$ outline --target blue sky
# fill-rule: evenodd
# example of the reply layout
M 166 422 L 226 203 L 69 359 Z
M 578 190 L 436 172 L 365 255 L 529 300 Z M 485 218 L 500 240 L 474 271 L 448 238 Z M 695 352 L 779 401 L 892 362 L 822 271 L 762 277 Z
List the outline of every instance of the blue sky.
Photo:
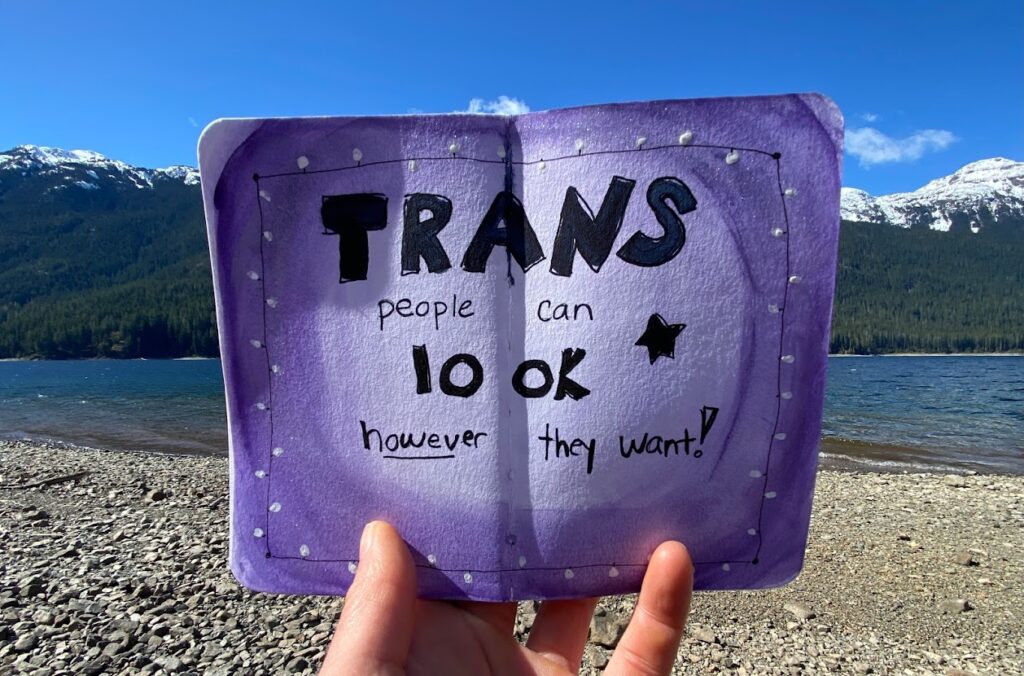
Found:
M 282 9 L 289 4 L 259 2 L 211 8 L 214 3 L 6 2 L 0 5 L 5 57 L 0 80 L 0 150 L 23 143 L 95 150 L 144 167 L 195 162 L 195 143 L 203 125 L 219 117 L 464 111 L 475 98 L 489 103 L 507 95 L 534 110 L 616 101 L 811 91 L 827 93 L 843 108 L 849 132 L 844 184 L 879 193 L 913 189 L 974 160 L 995 156 L 1024 159 L 1024 2 L 977 0 L 970 2 L 633 2 L 543 2 L 294 3 L 304 9 Z

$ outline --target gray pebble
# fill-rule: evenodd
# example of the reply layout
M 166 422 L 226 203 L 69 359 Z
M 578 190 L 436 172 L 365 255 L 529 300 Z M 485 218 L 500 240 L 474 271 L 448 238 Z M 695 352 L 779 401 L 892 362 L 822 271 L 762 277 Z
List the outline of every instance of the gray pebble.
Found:
M 956 555 L 953 560 L 958 565 L 969 567 L 978 565 L 977 561 L 972 553 L 968 551 L 963 551 Z
M 807 621 L 816 617 L 816 613 L 803 603 L 790 601 L 784 604 L 784 610 L 792 615 L 802 622 Z
M 625 630 L 628 620 L 624 621 L 620 620 L 616 615 L 598 615 L 592 618 L 590 629 L 590 641 L 595 644 L 608 648 L 614 648 L 618 643 Z
M 942 614 L 959 614 L 973 609 L 973 606 L 965 599 L 951 599 L 940 602 L 938 607 Z
M 27 652 L 36 648 L 39 642 L 38 637 L 33 633 L 28 633 L 18 638 L 13 647 L 16 652 Z
M 290 660 L 284 669 L 289 673 L 300 673 L 309 669 L 309 663 L 304 657 L 297 657 Z
M 718 643 L 718 638 L 712 630 L 706 627 L 699 625 L 694 625 L 688 628 L 688 631 L 691 637 L 703 643 L 712 644 Z

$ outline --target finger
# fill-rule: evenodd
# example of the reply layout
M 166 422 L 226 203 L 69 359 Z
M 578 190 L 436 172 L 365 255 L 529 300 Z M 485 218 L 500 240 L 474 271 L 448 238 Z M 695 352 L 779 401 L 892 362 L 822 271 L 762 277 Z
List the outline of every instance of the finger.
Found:
M 693 583 L 693 565 L 688 551 L 681 543 L 669 541 L 660 545 L 651 558 L 633 616 L 616 649 L 605 673 L 614 676 L 621 674 L 637 674 L 652 676 L 670 673 L 675 660 L 689 610 Z
M 547 601 L 542 604 L 531 629 L 527 645 L 528 649 L 537 653 L 573 673 L 578 673 L 588 634 L 590 622 L 597 602 L 596 598 Z
M 360 558 L 356 574 L 321 671 L 326 674 L 399 673 L 408 656 L 413 630 L 413 612 L 416 595 L 415 567 L 407 546 L 393 527 L 383 521 L 375 521 L 365 526 L 360 543 Z
M 455 605 L 482 620 L 502 634 L 513 635 L 517 609 L 517 603 L 498 603 L 476 602 L 457 602 Z

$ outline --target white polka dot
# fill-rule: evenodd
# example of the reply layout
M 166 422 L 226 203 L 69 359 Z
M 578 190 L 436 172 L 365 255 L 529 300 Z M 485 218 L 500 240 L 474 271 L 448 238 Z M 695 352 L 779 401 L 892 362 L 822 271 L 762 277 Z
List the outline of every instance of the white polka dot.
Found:
M 259 192 L 259 196 L 266 201 L 270 203 L 271 199 L 268 193 L 264 190 L 260 190 Z
M 750 477 L 755 478 L 759 478 L 762 476 L 762 472 L 760 470 L 754 469 L 749 472 Z
M 277 308 L 278 303 L 277 299 L 273 297 L 271 297 L 266 299 L 266 303 L 269 307 L 273 308 Z
M 784 195 L 788 197 L 794 196 L 797 194 L 797 190 L 795 188 L 789 187 L 791 188 L 786 188 L 784 191 Z
M 525 556 L 519 556 L 518 561 L 518 565 L 520 568 L 524 568 L 526 566 L 527 560 Z
M 415 172 L 417 169 L 417 161 L 415 160 L 409 160 L 408 165 L 408 170 L 411 172 Z
M 778 305 L 774 304 L 770 304 L 769 303 L 768 308 L 769 313 L 775 314 L 780 312 L 780 308 Z
M 259 410 L 264 411 L 268 409 L 267 405 L 263 402 L 258 402 L 255 404 L 255 408 Z
M 693 131 L 687 130 L 680 134 L 678 141 L 680 145 L 688 145 L 692 142 L 693 138 Z
M 428 563 L 432 566 L 436 566 L 437 564 L 437 556 L 433 554 L 428 554 L 426 558 L 427 558 Z
M 785 363 L 790 364 L 794 363 L 795 359 L 796 358 L 792 355 L 784 355 L 781 357 L 781 361 Z
M 764 494 L 764 497 L 768 499 L 772 499 L 776 497 L 777 493 L 774 491 L 769 491 Z
M 781 432 L 774 434 L 774 439 L 777 440 L 781 441 L 786 439 L 786 434 L 782 432 Z
M 263 235 L 264 239 L 269 242 L 274 240 L 273 239 L 273 233 L 268 230 L 264 230 Z
M 574 572 L 570 569 L 566 568 L 563 574 L 566 580 L 571 579 L 574 577 Z
M 261 528 L 256 527 L 258 528 L 254 528 L 253 532 L 253 536 L 257 538 L 262 538 L 264 535 L 264 530 Z
M 787 400 L 788 400 L 792 399 L 793 395 L 793 393 L 789 391 L 785 391 L 780 394 L 782 399 Z
M 776 227 L 771 230 L 771 233 L 773 237 L 780 238 L 785 234 L 785 231 L 781 228 Z
M 635 144 L 636 148 L 641 148 L 647 141 L 647 137 L 641 136 L 636 139 Z
M 582 151 L 585 145 L 583 140 L 579 138 L 577 138 L 574 143 L 574 146 L 578 153 Z
M 453 155 L 457 153 L 459 149 L 459 145 L 455 142 L 452 142 L 449 146 L 448 148 L 449 152 Z
M 465 572 L 463 578 L 465 582 L 465 583 L 470 584 L 473 582 L 473 575 L 469 572 Z
M 353 160 L 357 162 L 357 163 L 361 161 L 363 157 L 363 152 L 358 148 L 354 148 L 352 152 L 352 156 Z
M 497 148 L 497 156 L 502 159 L 506 159 L 506 151 L 505 147 L 501 146 Z
M 265 478 L 266 474 L 265 470 L 260 469 L 255 471 L 254 474 L 257 478 L 261 479 Z
M 356 574 L 355 573 L 357 569 L 357 564 L 354 562 L 349 561 L 347 565 L 347 569 L 349 573 L 354 574 Z
M 725 160 L 726 164 L 730 165 L 734 164 L 739 161 L 740 157 L 739 153 L 735 150 L 732 150 L 726 155 Z
M 309 165 L 309 159 L 304 155 L 298 157 L 296 161 L 298 168 L 302 169 L 306 169 Z
M 259 340 L 255 339 L 251 339 L 250 344 L 255 348 L 261 348 L 263 347 L 263 343 Z
M 723 563 L 721 567 L 723 571 L 727 572 L 731 570 L 731 567 L 729 563 Z
M 757 535 L 757 529 L 753 528 L 749 528 L 747 531 L 748 535 L 754 536 Z
M 271 366 L 271 370 L 274 374 L 278 375 L 282 373 L 282 369 L 279 365 L 275 364 Z
M 269 509 L 270 512 L 276 513 L 280 512 L 282 507 L 280 503 L 279 502 L 275 502 L 270 504 Z
M 276 447 L 272 449 L 272 455 L 275 457 L 281 457 L 284 453 L 284 449 L 281 447 Z
M 797 275 L 793 275 L 789 277 L 789 283 L 792 284 L 799 284 L 802 280 L 803 279 L 799 276 Z
M 310 548 L 306 544 L 302 544 L 299 549 L 300 556 L 304 558 L 309 556 L 310 552 Z
M 619 576 L 619 570 L 615 567 L 613 566 L 609 568 L 608 572 L 608 576 L 614 578 Z
M 254 281 L 258 281 L 260 279 L 260 275 L 255 271 L 250 271 L 246 274 L 250 279 Z

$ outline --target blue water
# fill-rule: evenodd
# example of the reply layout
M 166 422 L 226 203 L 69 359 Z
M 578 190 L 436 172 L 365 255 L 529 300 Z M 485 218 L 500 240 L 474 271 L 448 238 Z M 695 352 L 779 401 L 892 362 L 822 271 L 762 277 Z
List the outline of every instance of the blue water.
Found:
M 880 470 L 945 471 L 954 468 L 1024 475 L 1024 357 L 951 357 L 834 357 L 829 359 L 829 379 L 823 435 L 823 464 L 833 467 Z M 227 447 L 222 381 L 219 360 L 187 361 L 68 361 L 0 362 L 0 437 L 54 439 L 93 447 L 225 455 Z
M 202 454 L 227 454 L 226 420 L 221 369 L 219 360 L 91 360 L 87 361 L 0 361 L 0 437 L 52 439 L 101 448 L 134 449 Z
M 1024 474 L 1024 356 L 919 356 L 911 357 L 830 357 L 822 445 L 826 464 L 865 466 L 877 469 L 928 469 L 940 466 L 991 472 Z

